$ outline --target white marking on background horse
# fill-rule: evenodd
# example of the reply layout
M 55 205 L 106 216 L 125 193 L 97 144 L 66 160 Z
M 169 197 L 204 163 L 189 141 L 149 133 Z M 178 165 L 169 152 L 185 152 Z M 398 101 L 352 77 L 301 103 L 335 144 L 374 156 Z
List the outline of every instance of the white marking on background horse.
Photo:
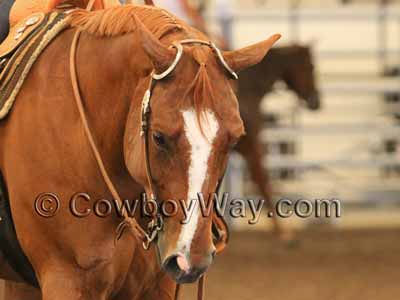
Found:
M 190 163 L 188 173 L 188 192 L 187 201 L 196 201 L 192 216 L 187 223 L 183 224 L 178 241 L 177 247 L 179 251 L 185 250 L 190 251 L 191 244 L 197 227 L 200 215 L 200 208 L 198 199 L 198 195 L 202 190 L 203 185 L 207 175 L 209 158 L 212 150 L 213 143 L 219 128 L 218 123 L 213 112 L 207 111 L 202 114 L 201 121 L 201 130 L 200 128 L 196 112 L 193 109 L 182 112 L 184 123 L 185 135 L 191 147 L 190 154 Z

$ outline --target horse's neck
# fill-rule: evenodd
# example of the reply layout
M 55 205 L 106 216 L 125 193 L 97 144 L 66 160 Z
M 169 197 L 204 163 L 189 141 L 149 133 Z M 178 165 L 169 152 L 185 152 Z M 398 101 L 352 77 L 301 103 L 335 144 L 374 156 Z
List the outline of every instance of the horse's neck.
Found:
M 272 91 L 274 85 L 278 80 L 283 79 L 282 62 L 277 49 L 271 49 L 267 56 L 257 65 L 250 69 L 246 71 L 244 71 L 239 82 L 239 99 L 243 98 L 247 101 L 250 101 L 252 106 L 258 106 L 263 99 L 265 95 Z
M 133 99 L 140 78 L 140 64 L 135 68 L 135 60 L 146 62 L 146 57 L 141 57 L 141 52 L 136 45 L 131 34 L 113 38 L 99 38 L 83 34 L 78 49 L 76 62 L 78 73 L 79 83 L 81 94 L 86 110 L 92 132 L 107 169 L 116 186 L 121 190 L 125 190 L 127 185 L 133 191 L 140 194 L 141 188 L 133 183 L 126 169 L 123 152 L 124 135 L 127 117 L 131 105 L 140 106 L 139 99 Z M 131 194 L 126 195 L 120 195 L 126 197 L 139 196 Z
M 271 92 L 275 83 L 280 80 L 283 80 L 283 67 L 285 63 L 282 58 L 279 54 L 279 49 L 275 49 L 273 48 L 263 60 L 259 65 L 255 66 L 258 70 L 257 69 L 259 76 L 260 80 L 264 86 L 264 94 Z
M 100 39 L 86 35 L 82 36 L 77 57 L 78 75 L 81 92 L 91 127 L 101 154 L 107 168 L 119 192 L 122 199 L 139 199 L 142 192 L 142 187 L 131 179 L 125 165 L 123 149 L 124 136 L 128 115 L 131 108 L 141 107 L 141 95 L 145 93 L 137 87 L 146 80 L 144 68 L 148 60 L 139 45 L 135 44 L 133 34 L 123 36 L 106 39 Z M 155 251 L 152 249 L 146 252 L 138 242 L 136 249 L 131 250 L 135 252 L 122 290 L 123 296 L 120 298 L 131 299 L 137 299 L 138 293 L 146 294 L 153 292 L 147 290 L 149 283 L 160 292 L 164 289 L 163 294 L 170 292 L 171 288 L 164 284 L 166 279 L 159 277 L 160 271 Z M 85 74 L 96 74 L 89 77 Z M 169 295 L 164 299 L 170 299 Z M 161 299 L 157 296 L 152 298 Z

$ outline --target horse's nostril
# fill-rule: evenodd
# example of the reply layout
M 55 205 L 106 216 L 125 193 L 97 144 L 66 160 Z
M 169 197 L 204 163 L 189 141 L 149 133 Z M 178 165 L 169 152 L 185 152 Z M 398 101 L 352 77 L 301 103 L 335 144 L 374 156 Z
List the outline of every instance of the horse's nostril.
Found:
M 178 256 L 179 255 L 173 255 L 175 256 L 170 256 L 165 262 L 163 265 L 163 269 L 167 272 L 171 273 L 172 274 L 179 274 L 181 270 L 180 269 L 177 262 Z
M 189 272 L 190 271 L 190 267 L 189 263 L 187 259 L 184 255 L 180 254 L 179 254 L 171 256 L 167 259 L 163 266 L 166 271 L 171 273 L 174 274 L 180 273 L 181 271 L 185 272 Z

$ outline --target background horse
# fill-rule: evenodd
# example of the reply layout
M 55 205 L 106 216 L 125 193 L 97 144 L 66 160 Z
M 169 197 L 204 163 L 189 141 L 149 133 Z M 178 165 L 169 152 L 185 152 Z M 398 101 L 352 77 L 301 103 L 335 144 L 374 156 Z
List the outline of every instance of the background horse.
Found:
M 183 210 L 179 209 L 175 216 L 167 219 L 155 247 L 146 253 L 138 236 L 125 234 L 115 245 L 115 230 L 122 220 L 116 212 L 106 219 L 92 215 L 79 219 L 71 213 L 68 202 L 76 192 L 84 192 L 90 195 L 81 208 L 94 207 L 96 200 L 113 198 L 99 171 L 74 101 L 76 97 L 71 88 L 70 67 L 74 57 L 66 51 L 76 39 L 76 29 L 70 29 L 61 34 L 46 50 L 35 64 L 20 93 L 10 116 L 0 127 L 0 166 L 7 184 L 15 226 L 20 243 L 35 271 L 42 293 L 42 299 L 146 299 L 147 289 L 156 286 L 161 286 L 160 277 L 168 281 L 167 293 L 160 291 L 160 296 L 170 298 L 174 293 L 175 283 L 194 282 L 204 273 L 212 262 L 215 251 L 212 241 L 211 229 L 212 217 L 201 216 L 198 205 L 188 223 L 182 224 L 184 217 Z M 83 32 L 77 47 L 76 60 L 79 90 L 84 100 L 84 108 L 104 164 L 123 199 L 139 199 L 143 189 L 150 195 L 150 187 L 146 170 L 146 153 L 141 135 L 141 114 L 142 100 L 153 72 L 162 73 L 176 61 L 176 50 L 169 47 L 173 42 L 190 38 L 209 40 L 204 35 L 163 11 L 149 7 L 127 6 L 89 13 L 84 11 L 73 12 L 69 17 L 72 25 Z M 152 181 L 157 189 L 158 201 L 162 202 L 169 199 L 195 199 L 200 191 L 206 199 L 214 192 L 226 166 L 229 150 L 245 132 L 229 77 L 211 47 L 193 44 L 184 47 L 183 55 L 172 76 L 156 84 L 151 98 L 152 108 L 151 124 L 148 134 Z M 280 35 L 275 35 L 265 41 L 241 50 L 222 53 L 225 60 L 237 73 L 261 61 Z M 41 219 L 33 209 L 35 198 L 43 192 L 56 192 L 61 200 L 57 217 Z M 146 218 L 140 218 L 141 224 L 146 225 Z
M 235 148 L 246 160 L 252 180 L 254 181 L 270 209 L 272 209 L 272 189 L 268 174 L 265 170 L 263 162 L 264 150 L 259 138 L 259 133 L 262 128 L 262 122 L 263 118 L 260 109 L 261 102 L 266 95 L 272 91 L 274 83 L 279 80 L 284 81 L 289 89 L 297 94 L 300 101 L 304 101 L 310 110 L 318 110 L 320 107 L 320 100 L 316 85 L 311 50 L 309 47 L 295 45 L 283 47 L 275 47 L 271 49 L 266 57 L 256 66 L 241 73 L 238 83 L 238 96 L 241 116 L 245 124 L 246 134 L 239 142 Z M 282 230 L 275 214 L 272 220 L 273 222 L 275 231 L 282 240 L 289 240 L 292 238 L 291 234 Z

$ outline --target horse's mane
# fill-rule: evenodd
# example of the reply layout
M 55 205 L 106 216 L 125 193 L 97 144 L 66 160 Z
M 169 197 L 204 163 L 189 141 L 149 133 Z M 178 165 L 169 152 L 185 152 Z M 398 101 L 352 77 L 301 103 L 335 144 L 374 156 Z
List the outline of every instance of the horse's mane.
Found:
M 86 32 L 97 36 L 108 37 L 120 35 L 135 31 L 137 27 L 136 25 L 135 18 L 139 19 L 148 30 L 159 39 L 165 36 L 169 33 L 180 31 L 189 35 L 192 29 L 189 25 L 178 19 L 164 9 L 149 6 L 133 5 L 125 5 L 123 6 L 90 12 L 83 10 L 78 10 L 70 14 L 70 23 L 72 27 L 76 27 Z M 200 128 L 201 128 L 200 118 L 202 113 L 206 111 L 206 107 L 212 107 L 214 102 L 214 97 L 210 80 L 206 65 L 209 56 L 201 47 L 193 51 L 193 58 L 199 66 L 199 70 L 193 81 L 185 94 L 193 94 L 193 104 L 198 117 Z M 187 99 L 186 96 L 181 99 Z
M 77 27 L 84 31 L 97 36 L 115 36 L 124 34 L 135 31 L 137 27 L 134 16 L 138 18 L 150 32 L 160 39 L 166 34 L 172 31 L 178 31 L 188 27 L 185 23 L 163 9 L 149 6 L 137 5 L 125 5 L 102 10 L 100 10 L 89 12 L 85 10 L 79 10 L 75 11 L 70 14 L 70 23 L 72 27 Z

